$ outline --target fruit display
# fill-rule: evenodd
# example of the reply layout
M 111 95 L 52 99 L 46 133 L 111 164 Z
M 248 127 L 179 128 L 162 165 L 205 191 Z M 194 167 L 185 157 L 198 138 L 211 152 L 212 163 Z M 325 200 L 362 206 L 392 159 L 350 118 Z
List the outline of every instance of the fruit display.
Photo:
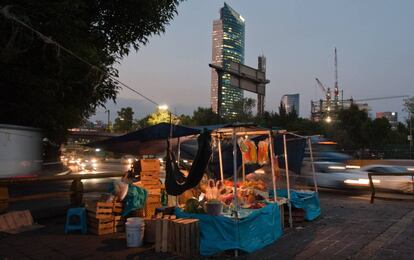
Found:
M 239 182 L 237 189 L 238 201 L 243 208 L 262 208 L 265 204 L 257 202 L 265 200 L 269 197 L 264 195 L 269 193 L 267 193 L 267 186 L 263 181 L 259 180 L 257 181 L 249 181 Z M 229 205 L 233 202 L 234 197 L 233 192 L 234 187 L 233 186 L 233 182 L 227 180 L 223 182 L 226 189 L 226 194 L 222 195 L 221 200 L 224 204 Z

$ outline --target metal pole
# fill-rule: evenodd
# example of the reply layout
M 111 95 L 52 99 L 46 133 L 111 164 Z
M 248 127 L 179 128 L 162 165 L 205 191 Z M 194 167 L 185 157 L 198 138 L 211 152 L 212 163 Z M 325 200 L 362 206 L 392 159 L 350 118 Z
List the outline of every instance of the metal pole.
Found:
M 179 166 L 180 158 L 180 137 L 178 137 L 177 142 L 177 160 Z
M 278 202 L 277 201 L 277 195 L 276 178 L 274 168 L 274 157 L 273 144 L 273 140 L 272 135 L 270 130 L 269 132 L 269 137 L 270 149 L 271 167 L 272 179 L 273 187 L 274 199 L 274 203 Z
M 314 163 L 313 152 L 312 148 L 311 141 L 310 137 L 308 137 L 308 144 L 310 153 L 311 165 L 312 169 L 313 177 L 315 192 L 319 193 L 318 192 L 318 190 L 316 177 Z
M 243 183 L 245 180 L 245 164 L 243 156 L 242 157 L 242 177 Z
M 236 232 L 236 239 L 238 243 L 239 232 L 238 227 L 238 207 L 237 188 L 237 182 L 238 178 L 237 173 L 237 150 L 236 131 L 234 127 L 233 129 L 233 134 L 232 138 L 233 146 L 233 163 L 234 191 L 234 198 L 235 212 Z M 238 251 L 236 248 L 235 253 L 235 257 L 238 257 Z
M 234 191 L 234 202 L 235 210 L 238 211 L 238 207 L 237 188 L 237 183 L 238 179 L 237 172 L 237 146 L 236 139 L 235 128 L 233 128 L 233 134 L 232 138 L 233 146 L 233 165 Z
M 412 159 L 412 154 L 413 140 L 412 125 L 412 115 L 410 111 L 409 115 L 410 119 L 409 117 L 410 123 L 410 159 Z
M 107 120 L 107 128 L 109 132 L 110 130 L 110 110 L 106 110 L 105 113 L 106 111 L 108 115 Z
M 291 228 L 293 227 L 292 212 L 291 205 L 290 186 L 289 173 L 288 160 L 287 149 L 286 138 L 286 134 L 283 134 L 284 153 L 285 161 L 286 178 L 287 182 L 287 191 L 288 199 L 289 217 L 289 224 Z
M 218 139 L 219 158 L 220 172 L 221 179 L 222 181 L 224 180 L 223 165 L 222 160 L 222 156 L 221 143 L 220 136 Z

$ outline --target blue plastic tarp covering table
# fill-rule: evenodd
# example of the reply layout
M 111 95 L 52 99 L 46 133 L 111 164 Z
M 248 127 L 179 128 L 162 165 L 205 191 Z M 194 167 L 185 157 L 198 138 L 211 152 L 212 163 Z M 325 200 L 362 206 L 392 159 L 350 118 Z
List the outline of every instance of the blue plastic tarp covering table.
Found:
M 320 216 L 321 212 L 321 210 L 319 200 L 318 193 L 313 191 L 302 191 L 290 190 L 291 200 L 292 205 L 296 208 L 300 208 L 305 210 L 305 220 L 310 221 L 314 220 L 315 219 Z M 277 194 L 279 197 L 283 197 L 287 198 L 287 190 L 285 189 L 280 189 L 282 190 L 277 190 Z
M 282 230 L 279 206 L 276 204 L 271 204 L 259 209 L 255 210 L 248 216 L 237 221 L 232 218 L 221 216 L 212 216 L 204 214 L 196 214 L 186 213 L 177 208 L 175 213 L 178 218 L 194 218 L 199 219 L 200 239 L 200 253 L 207 256 L 216 254 L 225 250 L 238 249 L 250 253 L 266 246 L 272 243 L 282 235 Z

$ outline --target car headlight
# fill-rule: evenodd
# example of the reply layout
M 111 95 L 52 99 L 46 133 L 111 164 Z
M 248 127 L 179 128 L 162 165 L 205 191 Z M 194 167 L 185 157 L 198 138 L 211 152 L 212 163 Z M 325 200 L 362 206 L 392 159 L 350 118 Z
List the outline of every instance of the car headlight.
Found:
M 369 179 L 346 179 L 344 182 L 344 183 L 354 185 L 369 185 Z M 379 184 L 380 182 L 380 180 L 373 179 L 375 180 L 372 180 L 374 184 Z

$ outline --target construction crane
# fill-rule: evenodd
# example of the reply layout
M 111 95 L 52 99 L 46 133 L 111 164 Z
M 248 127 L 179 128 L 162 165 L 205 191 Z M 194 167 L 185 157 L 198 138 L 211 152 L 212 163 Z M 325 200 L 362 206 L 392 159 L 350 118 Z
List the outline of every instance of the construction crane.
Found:
M 334 93 L 334 97 L 335 105 L 339 104 L 338 103 L 339 95 L 338 76 L 337 55 L 337 49 L 335 48 L 334 64 L 335 66 L 335 78 Z
M 325 87 L 321 81 L 317 78 L 315 78 L 316 81 L 319 87 L 321 88 L 325 95 L 326 101 L 330 101 L 331 99 L 331 92 L 329 87 L 327 88 Z

